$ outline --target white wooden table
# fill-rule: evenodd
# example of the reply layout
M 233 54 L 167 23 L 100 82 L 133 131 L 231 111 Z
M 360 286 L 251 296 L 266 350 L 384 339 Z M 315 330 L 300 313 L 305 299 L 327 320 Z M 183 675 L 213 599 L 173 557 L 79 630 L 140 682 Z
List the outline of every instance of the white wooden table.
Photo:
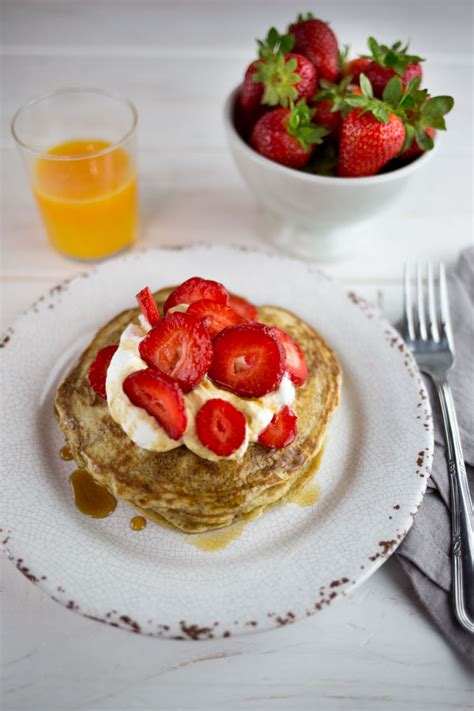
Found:
M 16 108 L 28 99 L 62 86 L 91 85 L 119 91 L 133 99 L 139 109 L 140 168 L 144 223 L 142 245 L 171 245 L 198 241 L 261 245 L 257 210 L 226 150 L 221 117 L 223 98 L 239 80 L 254 51 L 253 37 L 262 36 L 271 24 L 282 27 L 302 9 L 301 3 L 257 0 L 239 2 L 124 0 L 3 0 L 2 5 L 2 114 L 1 121 L 2 195 L 1 315 L 3 329 L 48 287 L 85 268 L 52 252 L 46 243 L 18 155 L 9 134 L 9 121 Z M 3 559 L 1 623 L 3 675 L 1 709 L 65 710 L 143 709 L 220 711 L 282 709 L 463 709 L 473 704 L 472 676 L 434 629 L 392 559 L 349 599 L 306 621 L 271 632 L 228 640 L 173 643 L 136 636 L 82 619 L 52 602 Z M 324 267 L 343 284 L 380 303 L 391 320 L 400 314 L 400 274 L 405 259 L 442 259 L 450 263 L 472 238 L 472 98 L 471 10 L 469 0 L 362 0 L 358 2 L 319 0 L 313 7 L 320 17 L 330 20 L 341 42 L 351 42 L 354 52 L 362 51 L 369 33 L 384 41 L 411 38 L 414 51 L 430 58 L 424 73 L 431 92 L 453 94 L 457 102 L 439 155 L 422 179 L 414 178 L 410 193 L 372 229 L 370 249 L 355 258 Z

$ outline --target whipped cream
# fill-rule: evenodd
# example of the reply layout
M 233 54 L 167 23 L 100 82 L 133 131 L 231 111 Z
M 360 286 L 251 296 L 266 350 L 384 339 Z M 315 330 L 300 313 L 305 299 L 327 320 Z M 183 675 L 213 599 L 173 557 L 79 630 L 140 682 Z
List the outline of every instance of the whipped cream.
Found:
M 256 442 L 260 434 L 268 425 L 277 411 L 285 405 L 291 405 L 296 397 L 295 388 L 288 375 L 284 374 L 278 389 L 259 398 L 245 399 L 216 386 L 206 375 L 196 388 L 184 395 L 187 418 L 187 427 L 183 437 L 178 440 L 171 439 L 157 421 L 143 409 L 133 405 L 123 390 L 123 382 L 130 373 L 149 367 L 139 355 L 139 344 L 149 330 L 149 326 L 145 319 L 140 318 L 140 325 L 130 324 L 122 333 L 119 346 L 110 363 L 107 373 L 106 383 L 107 403 L 112 418 L 118 423 L 133 442 L 144 449 L 159 452 L 164 452 L 185 445 L 198 456 L 213 461 L 224 459 L 239 459 L 245 454 L 250 442 Z M 196 415 L 205 402 L 215 398 L 220 398 L 229 402 L 242 412 L 246 420 L 246 429 L 245 438 L 241 446 L 229 457 L 220 457 L 203 445 L 197 435 L 195 423 Z

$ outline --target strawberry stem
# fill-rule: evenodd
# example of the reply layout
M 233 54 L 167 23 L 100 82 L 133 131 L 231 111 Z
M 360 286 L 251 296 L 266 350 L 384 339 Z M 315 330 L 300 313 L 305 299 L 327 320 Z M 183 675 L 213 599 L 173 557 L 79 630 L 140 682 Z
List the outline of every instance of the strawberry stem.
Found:
M 382 100 L 373 98 L 371 82 L 365 75 L 360 74 L 360 84 L 362 95 L 347 94 L 344 100 L 344 105 L 350 109 L 360 109 L 362 113 L 371 112 L 376 119 L 382 122 L 388 122 L 391 114 L 395 114 L 401 119 L 405 127 L 406 133 L 405 141 L 400 153 L 410 146 L 414 138 L 422 150 L 431 150 L 434 144 L 432 139 L 426 132 L 426 128 L 446 130 L 444 116 L 454 107 L 454 99 L 449 96 L 429 97 L 427 89 L 419 89 L 421 81 L 419 77 L 412 78 L 404 91 L 400 77 L 396 75 L 391 78 L 385 87 Z
M 424 61 L 424 59 L 416 55 L 408 54 L 408 42 L 403 48 L 400 41 L 395 42 L 391 47 L 384 45 L 380 45 L 373 37 L 369 37 L 367 43 L 373 60 L 382 67 L 393 69 L 399 76 L 403 75 L 407 67 L 412 64 Z
M 329 133 L 325 128 L 313 123 L 312 119 L 316 111 L 308 107 L 305 100 L 300 100 L 297 104 L 291 107 L 291 112 L 288 118 L 287 125 L 287 133 L 298 140 L 304 150 L 309 150 L 310 146 L 316 144 L 321 144 L 323 137 Z
M 294 58 L 286 59 L 285 55 L 289 53 L 294 45 L 294 37 L 288 34 L 282 35 L 273 27 L 268 31 L 265 41 L 257 40 L 261 61 L 257 63 L 258 71 L 253 74 L 253 81 L 264 84 L 264 91 L 260 103 L 272 106 L 280 105 L 287 108 L 291 101 L 295 101 L 299 95 L 296 86 L 302 78 L 296 71 L 298 61 Z

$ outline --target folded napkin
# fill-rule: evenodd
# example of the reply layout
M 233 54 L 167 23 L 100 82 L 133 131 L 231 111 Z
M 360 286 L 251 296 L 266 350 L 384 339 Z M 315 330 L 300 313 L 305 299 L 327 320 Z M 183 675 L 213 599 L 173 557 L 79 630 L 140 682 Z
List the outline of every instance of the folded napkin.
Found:
M 435 429 L 435 448 L 432 472 L 427 491 L 412 527 L 396 553 L 398 559 L 420 601 L 446 638 L 456 650 L 474 665 L 474 637 L 457 623 L 453 610 L 451 587 L 451 511 L 449 480 L 446 458 L 445 437 L 441 414 L 436 393 L 427 377 L 427 385 L 430 391 Z M 474 487 L 474 256 L 474 246 L 462 252 L 452 272 L 448 274 L 448 286 L 453 335 L 456 352 L 455 364 L 448 377 L 453 392 L 467 473 L 472 494 Z

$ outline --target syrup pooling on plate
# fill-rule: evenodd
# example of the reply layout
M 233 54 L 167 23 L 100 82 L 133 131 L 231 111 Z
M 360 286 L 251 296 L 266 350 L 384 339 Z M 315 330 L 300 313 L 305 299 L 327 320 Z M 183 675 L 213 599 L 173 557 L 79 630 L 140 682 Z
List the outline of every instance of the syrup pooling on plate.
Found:
M 246 515 L 245 519 L 226 528 L 205 533 L 187 535 L 187 542 L 202 551 L 210 553 L 225 549 L 242 535 L 247 525 L 261 514 L 267 508 L 280 505 L 281 501 L 274 504 L 252 512 Z M 320 496 L 320 486 L 315 480 L 325 448 L 324 443 L 317 455 L 313 459 L 308 472 L 301 481 L 294 484 L 282 501 L 295 504 L 302 507 L 308 507 L 318 503 Z
M 60 453 L 60 458 L 64 461 L 73 461 L 73 456 L 70 448 L 66 445 L 61 448 Z
M 311 464 L 308 474 L 302 478 L 301 483 L 297 482 L 290 490 L 285 498 L 287 502 L 296 504 L 303 507 L 308 507 L 313 505 L 319 501 L 320 497 L 320 489 L 319 485 L 315 480 L 315 476 L 320 466 L 322 457 L 323 457 L 326 445 L 325 441 Z
M 134 531 L 139 531 L 143 530 L 146 526 L 146 519 L 142 516 L 134 516 L 130 521 L 130 528 Z
M 188 534 L 187 538 L 187 542 L 200 550 L 206 552 L 215 552 L 228 547 L 235 540 L 241 536 L 249 521 L 241 521 L 221 530 L 213 531 L 201 534 Z
M 77 469 L 70 475 L 70 480 L 74 495 L 75 503 L 80 512 L 94 518 L 104 518 L 110 515 L 115 509 L 117 505 L 117 501 L 113 495 L 106 489 L 97 484 L 89 473 L 85 470 L 81 469 Z

